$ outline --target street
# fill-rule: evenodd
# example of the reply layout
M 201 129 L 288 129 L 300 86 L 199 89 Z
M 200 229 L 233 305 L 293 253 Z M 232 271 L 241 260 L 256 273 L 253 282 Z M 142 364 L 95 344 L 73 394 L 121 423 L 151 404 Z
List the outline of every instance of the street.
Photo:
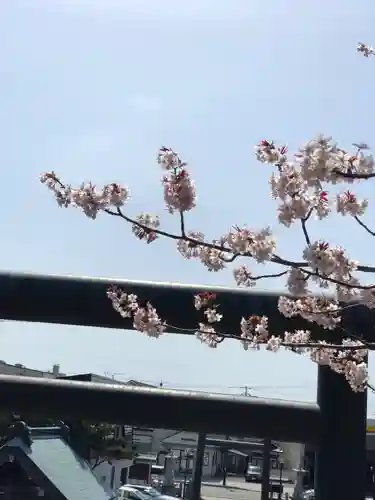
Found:
M 203 481 L 202 484 L 202 495 L 203 499 L 208 500 L 224 499 L 231 500 L 260 500 L 260 495 L 261 487 L 260 483 L 246 483 L 242 477 L 230 477 L 227 481 L 227 486 L 222 486 L 219 482 Z M 293 484 L 284 484 L 284 494 L 287 493 L 291 495 L 293 491 Z

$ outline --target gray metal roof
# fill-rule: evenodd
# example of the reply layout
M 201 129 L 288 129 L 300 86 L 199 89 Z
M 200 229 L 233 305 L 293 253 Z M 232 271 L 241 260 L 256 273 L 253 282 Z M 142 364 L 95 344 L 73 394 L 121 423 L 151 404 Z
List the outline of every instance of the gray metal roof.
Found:
M 11 452 L 23 468 L 33 477 L 34 481 L 47 491 L 50 487 L 51 498 L 71 500 L 108 500 L 107 494 L 92 472 L 89 464 L 78 456 L 56 430 L 46 428 L 31 433 L 32 443 L 29 449 L 20 438 L 15 438 L 6 443 L 0 450 L 0 454 L 8 456 Z
M 82 381 L 91 382 L 115 384 L 144 387 L 157 387 L 137 380 L 121 381 L 112 377 L 109 377 L 92 373 L 83 373 L 85 374 L 67 375 L 63 375 L 56 377 L 62 379 Z
M 49 371 L 45 371 L 29 368 L 19 363 L 15 364 L 10 364 L 0 359 L 0 373 L 6 375 L 20 375 L 36 377 L 41 378 L 55 378 L 55 375 Z M 62 372 L 60 375 L 64 375 Z

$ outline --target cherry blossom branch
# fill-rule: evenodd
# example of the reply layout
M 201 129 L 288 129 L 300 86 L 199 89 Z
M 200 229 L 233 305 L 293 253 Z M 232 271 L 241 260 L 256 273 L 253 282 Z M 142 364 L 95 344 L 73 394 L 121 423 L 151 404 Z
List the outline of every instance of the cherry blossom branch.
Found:
M 323 241 L 312 241 L 307 230 L 307 221 L 313 215 L 322 221 L 332 212 L 332 201 L 324 189 L 326 185 L 370 179 L 375 177 L 375 161 L 366 144 L 352 144 L 356 149 L 355 154 L 344 151 L 328 137 L 320 136 L 306 144 L 290 161 L 287 156 L 288 150 L 286 146 L 277 147 L 273 141 L 263 140 L 255 147 L 257 160 L 275 168 L 270 180 L 272 198 L 278 201 L 278 221 L 287 228 L 299 220 L 306 244 L 302 254 L 303 262 L 290 261 L 276 254 L 276 242 L 269 227 L 258 231 L 236 226 L 217 240 L 207 241 L 201 232 L 186 231 L 184 215 L 196 206 L 196 187 L 187 166 L 173 150 L 162 146 L 156 161 L 164 172 L 162 179 L 164 200 L 169 213 L 179 215 L 180 235 L 161 230 L 159 217 L 144 212 L 131 219 L 121 209 L 130 197 L 128 189 L 115 183 L 109 184 L 100 189 L 91 183 L 82 184 L 78 189 L 62 183 L 54 172 L 43 174 L 40 179 L 53 192 L 60 207 L 74 206 L 82 210 L 86 216 L 94 220 L 101 211 L 131 223 L 133 235 L 149 244 L 159 237 L 165 237 L 177 242 L 177 249 L 187 259 L 197 258 L 210 271 L 219 271 L 240 257 L 252 258 L 260 264 L 271 263 L 289 268 L 280 272 L 254 276 L 244 264 L 232 270 L 238 286 L 250 287 L 263 278 L 286 277 L 286 285 L 291 295 L 298 298 L 279 297 L 278 309 L 287 318 L 299 316 L 328 330 L 344 331 L 347 336 L 340 345 L 326 342 L 312 342 L 309 331 L 284 332 L 283 337 L 269 334 L 267 317 L 241 318 L 241 337 L 216 331 L 214 325 L 223 318 L 209 293 L 195 296 L 195 308 L 203 311 L 204 322 L 199 323 L 195 334 L 203 342 L 214 348 L 226 338 L 239 338 L 244 348 L 265 346 L 269 350 L 276 351 L 282 346 L 299 353 L 308 353 L 313 361 L 330 366 L 332 370 L 343 375 L 354 391 L 364 391 L 368 385 L 366 357 L 373 345 L 349 333 L 340 325 L 341 319 L 340 313 L 343 309 L 361 304 L 375 310 L 375 285 L 361 285 L 355 272 L 375 273 L 375 266 L 360 265 L 347 256 L 341 247 L 333 247 Z M 132 317 L 134 328 L 153 337 L 158 337 L 168 328 L 183 331 L 163 322 L 151 304 L 140 305 L 136 296 L 112 289 L 107 292 L 115 308 L 123 317 Z M 349 190 L 336 196 L 336 212 L 344 216 L 350 216 L 370 234 L 375 235 L 360 218 L 368 207 L 368 200 L 361 200 Z M 323 289 L 335 284 L 335 299 L 312 296 L 308 288 L 311 281 Z M 375 54 L 375 49 L 360 42 L 356 50 L 367 58 Z
M 185 225 L 184 215 L 183 211 L 181 211 L 179 212 L 180 216 L 180 224 L 181 236 L 184 238 L 186 238 Z
M 334 170 L 335 175 L 346 179 L 357 180 L 368 180 L 374 178 L 375 178 L 375 173 L 363 173 L 345 172 L 337 170 Z
M 274 254 L 272 258 L 271 262 L 281 265 L 298 269 L 300 269 L 304 270 L 304 268 L 309 267 L 309 263 L 305 261 L 293 261 L 283 258 L 279 257 L 278 255 Z M 357 271 L 358 271 L 371 274 L 375 273 L 375 266 L 362 265 L 358 265 L 357 267 Z
M 110 299 L 115 310 L 125 317 L 133 317 L 136 311 L 140 309 L 138 297 L 132 294 L 127 294 L 120 287 L 114 286 L 109 288 L 107 294 Z M 362 339 L 353 335 L 353 341 L 356 340 L 358 344 L 329 344 L 323 341 L 317 342 L 288 342 L 280 341 L 279 346 L 286 347 L 317 348 L 328 347 L 333 349 L 352 350 L 364 349 L 371 350 L 375 350 L 375 343 L 369 343 Z M 196 311 L 202 310 L 207 319 L 210 324 L 218 323 L 222 320 L 222 315 L 218 313 L 219 305 L 214 303 L 217 298 L 216 294 L 208 292 L 203 292 L 193 297 Z M 190 334 L 199 333 L 207 333 L 205 329 L 193 328 L 195 329 L 181 327 L 162 322 L 163 327 L 163 331 L 172 331 L 176 333 L 186 333 Z M 223 339 L 242 340 L 250 340 L 247 335 L 240 336 L 237 334 L 219 331 L 214 331 L 215 335 Z M 251 316 L 247 319 L 251 324 L 254 333 L 259 325 L 265 326 L 266 322 L 266 317 Z M 335 314 L 344 307 L 339 309 L 330 310 L 324 311 L 328 314 Z M 352 335 L 339 325 L 337 325 L 339 329 L 343 330 L 348 336 Z M 151 304 L 147 303 L 146 307 L 150 307 L 156 313 Z M 263 336 L 261 343 L 268 339 Z M 325 312 L 320 311 L 319 315 Z M 136 324 L 136 329 L 140 326 Z M 154 326 L 160 327 L 154 323 Z M 313 310 L 310 314 L 314 314 Z
M 185 234 L 184 214 L 180 210 L 181 231 L 183 234 L 179 235 L 164 231 L 156 227 L 150 227 L 150 225 L 125 215 L 118 205 L 115 212 L 110 208 L 103 207 L 103 211 L 110 215 L 119 217 L 142 230 L 142 234 L 145 233 L 149 234 L 154 233 L 155 235 L 165 237 L 177 241 L 185 241 L 193 246 L 206 248 L 218 251 L 224 253 L 232 253 L 232 249 L 216 243 L 211 243 L 193 238 Z M 64 194 L 54 188 L 57 184 L 61 190 L 71 192 L 70 186 L 66 186 L 56 175 L 53 171 L 42 175 L 41 179 L 43 183 L 46 183 L 48 187 L 54 191 L 60 206 L 68 206 L 69 203 L 63 198 Z M 310 265 L 306 262 L 298 262 L 289 260 L 279 256 L 276 254 L 272 254 L 270 261 L 276 264 L 294 268 L 304 268 Z M 223 260 L 226 262 L 232 262 L 239 257 L 254 257 L 250 252 L 244 252 L 240 254 L 233 254 L 231 258 Z M 369 273 L 375 273 L 375 266 L 369 266 L 359 265 L 357 268 L 358 271 Z M 329 281 L 329 277 L 315 275 L 321 278 Z M 113 184 L 105 187 L 107 188 L 110 186 L 115 189 L 117 185 Z M 348 286 L 343 281 L 342 286 Z M 271 274 L 270 277 L 276 277 Z M 336 283 L 336 281 L 331 282 Z
M 104 207 L 103 211 L 110 215 L 119 217 L 127 222 L 140 229 L 142 237 L 148 237 L 148 242 L 153 241 L 156 235 L 165 237 L 173 240 L 186 242 L 195 247 L 201 247 L 216 250 L 222 253 L 232 253 L 231 249 L 220 244 L 207 242 L 185 235 L 184 213 L 180 210 L 181 235 L 170 233 L 144 223 L 129 217 L 123 213 L 120 207 L 116 207 L 116 211 Z M 314 277 L 342 286 L 353 289 L 364 290 L 370 290 L 375 288 L 375 285 L 361 285 L 357 283 L 351 284 L 322 274 L 317 271 L 312 272 L 304 268 L 310 264 L 303 262 L 293 262 L 280 257 L 275 254 L 271 257 L 270 261 L 277 264 L 294 268 L 302 268 L 303 273 L 310 277 Z M 273 278 L 280 277 L 288 273 L 286 272 L 266 274 L 255 277 L 251 276 L 251 280 L 254 281 L 265 278 Z M 225 262 L 232 262 L 238 257 L 254 257 L 250 252 L 245 252 L 241 254 L 233 254 L 228 260 L 224 257 L 219 257 Z M 48 174 L 49 178 L 63 190 L 68 189 L 54 173 Z M 303 230 L 307 242 L 310 242 L 306 227 L 306 222 L 311 214 L 311 210 L 307 217 L 301 220 Z M 371 268 L 368 266 L 358 266 L 357 269 L 366 272 L 375 272 L 375 268 Z
M 158 229 L 153 229 L 125 215 L 118 207 L 116 213 L 109 209 L 104 210 L 107 214 L 120 217 L 126 221 L 140 228 L 144 231 L 151 231 L 160 236 L 179 241 L 184 241 L 193 245 L 207 248 L 217 250 L 224 253 L 230 253 L 232 249 L 217 244 L 201 241 L 182 234 L 178 235 Z M 342 281 L 321 274 L 317 271 L 313 272 L 303 269 L 303 272 L 310 277 L 316 277 L 330 282 L 336 284 L 350 288 L 356 289 L 369 290 L 375 288 L 375 285 L 352 285 Z M 271 262 L 282 265 L 294 268 L 301 268 L 309 265 L 306 262 L 300 263 L 287 260 L 276 255 L 271 258 Z M 276 278 L 287 274 L 288 270 L 280 273 L 268 274 L 255 277 L 251 276 L 254 281 L 265 278 Z M 253 257 L 248 251 L 243 254 L 234 254 L 230 259 L 222 258 L 223 262 L 232 262 L 239 257 Z M 310 215 L 306 218 L 301 220 L 303 230 L 307 244 L 311 243 L 307 232 L 306 223 Z M 375 267 L 371 268 L 367 266 L 358 266 L 358 270 L 360 269 L 365 272 L 375 272 Z M 184 230 L 183 218 L 183 214 L 180 212 L 182 229 Z
M 119 207 L 116 212 L 109 209 L 103 209 L 107 214 L 120 217 L 129 223 L 140 228 L 146 232 L 153 232 L 157 235 L 178 241 L 184 241 L 193 245 L 196 246 L 217 250 L 224 253 L 232 253 L 231 249 L 221 245 L 198 240 L 192 237 L 174 234 L 169 232 L 154 228 L 152 229 L 148 226 L 139 222 L 136 220 L 125 215 Z M 294 262 L 281 257 L 275 254 L 271 257 L 271 262 L 277 264 L 294 268 L 303 268 L 310 265 L 306 262 Z M 354 288 L 364 289 L 365 290 L 375 288 L 375 285 L 367 286 L 351 286 L 346 283 L 335 280 L 327 276 L 324 276 L 316 272 L 311 272 L 304 269 L 302 271 L 311 276 L 315 276 L 333 283 Z M 232 262 L 239 257 L 254 257 L 248 252 L 241 254 L 234 254 L 231 258 L 227 259 L 223 258 L 225 262 Z M 358 266 L 357 269 L 363 272 L 375 273 L 375 267 L 367 266 Z M 268 277 L 273 278 L 285 275 L 287 271 L 286 272 L 276 273 L 277 274 L 264 275 L 254 279 L 266 278 Z M 302 224 L 305 225 L 306 221 L 302 220 Z M 304 226 L 306 231 L 306 226 Z
M 307 275 L 307 276 L 319 278 L 321 279 L 337 285 L 345 287 L 349 289 L 366 290 L 371 290 L 375 289 L 375 285 L 361 285 L 356 283 L 351 284 L 351 283 L 341 281 L 336 279 L 329 276 L 323 275 L 316 271 L 314 272 L 310 271 L 306 269 L 301 269 L 302 273 Z
M 204 292 L 194 296 L 194 306 L 197 311 L 202 311 L 202 315 L 205 321 L 198 324 L 196 329 L 188 329 L 168 324 L 161 319 L 156 310 L 149 302 L 142 306 L 135 294 L 129 294 L 115 286 L 108 289 L 107 296 L 111 301 L 114 309 L 124 317 L 132 319 L 134 329 L 152 337 L 158 337 L 166 331 L 193 334 L 202 342 L 215 349 L 227 338 L 240 341 L 245 351 L 250 348 L 258 349 L 262 346 L 271 351 L 276 352 L 282 347 L 300 354 L 309 354 L 311 359 L 317 363 L 329 365 L 333 370 L 344 375 L 353 390 L 364 391 L 368 380 L 366 360 L 369 349 L 375 349 L 375 344 L 368 344 L 361 340 L 343 339 L 340 344 L 323 341 L 317 342 L 312 341 L 309 331 L 299 330 L 292 333 L 286 332 L 282 335 L 271 335 L 268 330 L 268 317 L 251 316 L 240 320 L 241 334 L 237 335 L 216 330 L 215 325 L 222 321 L 216 294 Z M 337 318 L 332 318 L 326 325 L 326 329 L 336 325 Z M 313 302 L 309 301 L 312 307 Z
M 311 244 L 310 237 L 309 237 L 306 225 L 306 223 L 308 219 L 308 216 L 307 218 L 301 219 L 301 223 L 302 229 L 307 245 L 309 245 Z
M 367 225 L 360 220 L 358 216 L 354 216 L 354 218 L 360 226 L 366 230 L 371 236 L 375 236 L 375 232 L 370 229 Z
M 356 351 L 359 349 L 359 345 L 334 344 L 322 342 L 293 342 L 295 343 L 281 341 L 279 345 L 286 348 L 300 348 L 309 349 L 313 348 L 320 349 L 329 347 L 329 348 L 334 350 L 351 351 Z M 176 333 L 187 334 L 203 334 L 207 333 L 204 330 L 183 328 L 172 325 L 165 323 L 166 330 Z M 221 339 L 223 340 L 227 339 L 240 341 L 242 340 L 240 336 L 235 334 L 225 333 L 221 331 L 217 331 L 216 335 L 223 338 Z M 375 350 L 375 343 L 368 343 L 363 341 L 359 339 L 362 345 L 362 349 Z

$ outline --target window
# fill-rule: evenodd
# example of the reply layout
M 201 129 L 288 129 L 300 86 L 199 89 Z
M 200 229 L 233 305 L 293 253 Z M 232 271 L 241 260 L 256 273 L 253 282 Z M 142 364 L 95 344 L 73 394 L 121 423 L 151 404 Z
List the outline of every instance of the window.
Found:
M 205 452 L 204 455 L 204 459 L 203 464 L 204 466 L 208 466 L 209 464 L 209 453 Z

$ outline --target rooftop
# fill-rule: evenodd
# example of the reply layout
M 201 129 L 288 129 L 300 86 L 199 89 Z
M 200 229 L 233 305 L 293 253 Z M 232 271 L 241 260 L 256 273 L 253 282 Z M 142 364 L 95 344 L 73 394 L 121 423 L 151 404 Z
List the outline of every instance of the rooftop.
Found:
M 60 366 L 56 364 L 53 366 L 51 371 L 46 371 L 30 368 L 20 363 L 10 364 L 0 359 L 0 374 L 5 375 L 19 375 L 42 378 L 58 378 L 70 380 L 84 381 L 102 383 L 117 384 L 134 386 L 145 387 L 154 387 L 152 385 L 132 379 L 128 381 L 121 381 L 114 378 L 92 373 L 87 373 L 70 375 L 60 372 Z
M 11 456 L 33 480 L 39 486 L 46 492 L 47 497 L 53 500 L 108 500 L 105 491 L 92 472 L 89 464 L 78 456 L 69 445 L 63 428 L 55 427 L 48 428 L 29 428 L 30 432 L 31 443 L 21 434 L 10 439 L 0 450 L 0 466 L 8 463 Z

